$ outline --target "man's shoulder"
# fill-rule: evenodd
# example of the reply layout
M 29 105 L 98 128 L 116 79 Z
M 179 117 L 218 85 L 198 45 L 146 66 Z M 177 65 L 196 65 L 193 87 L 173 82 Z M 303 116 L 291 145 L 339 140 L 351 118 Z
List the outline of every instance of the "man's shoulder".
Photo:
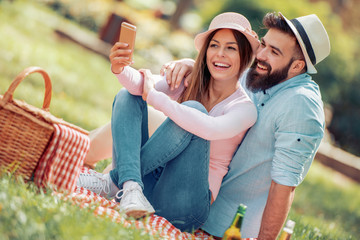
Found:
M 283 104 L 288 105 L 291 103 L 297 103 L 299 104 L 303 102 L 313 102 L 311 103 L 317 102 L 321 104 L 322 104 L 321 94 L 320 91 L 319 87 L 316 82 L 312 81 L 310 76 L 307 77 L 303 79 L 303 81 L 294 82 L 294 83 L 289 85 L 287 88 L 283 89 L 279 95 L 278 93 L 278 98 L 282 99 Z

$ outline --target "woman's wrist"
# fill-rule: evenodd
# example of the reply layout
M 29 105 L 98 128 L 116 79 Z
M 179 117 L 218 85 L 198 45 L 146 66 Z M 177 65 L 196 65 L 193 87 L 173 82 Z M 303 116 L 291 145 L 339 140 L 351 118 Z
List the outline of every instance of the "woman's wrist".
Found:
M 121 74 L 123 72 L 124 68 L 125 67 L 120 67 L 116 70 L 118 71 L 114 71 L 113 69 L 113 65 L 111 68 L 112 73 L 115 74 Z

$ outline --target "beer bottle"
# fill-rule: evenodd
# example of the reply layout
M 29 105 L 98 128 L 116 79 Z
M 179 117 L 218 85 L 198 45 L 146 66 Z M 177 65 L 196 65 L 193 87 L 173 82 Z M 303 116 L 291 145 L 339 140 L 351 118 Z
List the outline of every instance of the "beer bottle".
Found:
M 225 240 L 241 240 L 241 226 L 246 210 L 247 207 L 245 205 L 241 204 L 240 204 L 238 208 L 234 218 L 230 227 L 226 230 L 222 239 Z
M 281 234 L 279 240 L 290 240 L 293 233 L 294 228 L 295 226 L 295 222 L 291 220 L 288 220 L 285 225 Z

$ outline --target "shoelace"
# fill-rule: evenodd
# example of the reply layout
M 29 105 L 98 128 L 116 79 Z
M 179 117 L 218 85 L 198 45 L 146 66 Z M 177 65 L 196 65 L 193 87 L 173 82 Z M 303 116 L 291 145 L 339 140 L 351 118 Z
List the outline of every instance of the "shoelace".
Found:
M 100 190 L 99 193 L 100 195 L 103 191 L 105 194 L 109 194 L 110 192 L 110 187 L 108 181 L 100 174 L 95 171 L 90 169 L 89 172 L 89 174 L 83 174 L 83 177 L 79 178 L 80 184 L 80 185 L 89 190 L 95 189 L 95 190 L 99 189 Z M 100 182 L 95 182 L 93 181 L 93 177 L 99 178 Z M 94 183 L 96 183 L 96 186 L 94 186 Z
M 131 191 L 139 190 L 135 187 L 132 187 L 128 189 L 123 190 L 125 189 L 122 189 L 116 193 L 116 196 L 115 196 L 118 201 L 120 202 L 120 201 L 123 197 L 124 196 L 128 193 L 133 192 Z

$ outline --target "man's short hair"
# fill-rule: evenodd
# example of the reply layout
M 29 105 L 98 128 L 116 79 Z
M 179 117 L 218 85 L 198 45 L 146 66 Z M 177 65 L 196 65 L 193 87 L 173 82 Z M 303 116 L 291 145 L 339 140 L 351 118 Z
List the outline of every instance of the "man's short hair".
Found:
M 266 29 L 275 29 L 280 31 L 293 37 L 296 43 L 296 47 L 295 45 L 293 60 L 303 60 L 305 63 L 305 58 L 298 41 L 292 30 L 280 14 L 274 12 L 272 13 L 268 13 L 264 16 L 263 20 L 263 24 Z M 305 72 L 306 70 L 306 65 L 305 67 Z

